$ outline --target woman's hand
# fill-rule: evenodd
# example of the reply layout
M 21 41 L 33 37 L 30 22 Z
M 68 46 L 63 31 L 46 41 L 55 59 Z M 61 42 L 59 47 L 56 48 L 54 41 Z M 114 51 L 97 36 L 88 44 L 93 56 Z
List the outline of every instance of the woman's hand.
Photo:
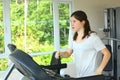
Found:
M 55 58 L 58 59 L 59 59 L 60 55 L 60 51 L 57 51 L 55 54 Z
M 70 55 L 71 57 L 72 51 L 71 49 L 67 49 L 67 50 L 63 52 L 57 51 L 55 54 L 55 58 L 58 59 L 61 57 L 68 58 Z
M 94 75 L 101 75 L 102 74 L 102 70 L 98 69 L 94 72 Z

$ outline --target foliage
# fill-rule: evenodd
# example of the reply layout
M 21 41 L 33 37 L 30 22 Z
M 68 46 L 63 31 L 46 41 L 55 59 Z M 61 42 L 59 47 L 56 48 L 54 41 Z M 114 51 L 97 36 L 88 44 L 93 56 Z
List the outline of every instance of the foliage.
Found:
M 3 14 L 3 10 L 1 6 L 2 6 L 2 3 L 0 3 L 0 54 L 4 52 L 4 47 L 3 49 L 4 45 L 3 47 L 4 43 L 4 39 L 3 41 L 4 37 L 4 34 L 3 36 L 4 31 L 3 26 L 3 17 L 2 19 L 3 15 L 2 12 Z
M 16 45 L 19 49 L 21 49 L 25 51 L 25 47 L 27 53 L 42 52 L 53 51 L 54 49 L 54 45 L 53 47 L 54 41 L 54 34 L 53 29 L 54 31 L 53 24 L 53 13 L 52 2 L 48 0 L 49 1 L 39 0 L 38 4 L 37 2 L 33 0 L 29 0 L 28 6 L 27 19 L 26 33 L 27 34 L 25 34 L 24 14 L 25 14 L 24 9 L 24 2 L 22 2 L 22 0 L 20 2 L 16 2 L 16 0 L 11 0 L 11 4 L 10 6 L 11 12 L 10 10 L 11 21 L 12 43 Z M 67 46 L 68 41 L 69 23 L 69 4 L 59 3 L 59 18 L 60 36 L 60 41 L 61 47 L 63 47 Z M 3 52 L 4 46 L 4 30 L 3 25 L 1 25 L 3 17 L 2 14 L 2 6 L 0 2 L 0 4 L 0 39 L 0 52 Z M 49 62 L 51 58 L 51 54 L 47 55 L 45 55 L 34 57 L 34 58 L 37 63 L 46 65 L 50 63 Z M 68 61 L 63 59 L 63 62 Z M 1 62 L 0 65 L 4 64 L 2 60 L 2 64 Z M 71 60 L 71 58 L 67 60 Z M 7 67 L 6 65 L 5 67 Z
M 33 57 L 34 61 L 36 62 L 40 65 L 50 65 L 51 57 L 52 59 L 52 54 L 43 54 L 45 55 L 41 55 Z
M 0 59 L 0 72 L 2 70 L 6 70 L 7 66 L 8 68 L 8 63 L 7 59 Z

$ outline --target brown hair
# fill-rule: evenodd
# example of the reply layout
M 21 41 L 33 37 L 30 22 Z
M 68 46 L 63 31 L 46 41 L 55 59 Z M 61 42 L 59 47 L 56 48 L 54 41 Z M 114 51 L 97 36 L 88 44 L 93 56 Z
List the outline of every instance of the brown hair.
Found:
M 82 38 L 83 39 L 87 36 L 89 36 L 89 34 L 94 32 L 95 31 L 91 31 L 90 25 L 88 20 L 87 17 L 86 13 L 82 11 L 78 11 L 80 10 L 73 12 L 71 15 L 71 17 L 73 17 L 80 21 L 80 22 L 84 20 L 85 21 L 84 30 L 84 34 Z M 73 38 L 73 40 L 77 40 L 76 39 L 78 35 L 78 33 L 76 31 Z

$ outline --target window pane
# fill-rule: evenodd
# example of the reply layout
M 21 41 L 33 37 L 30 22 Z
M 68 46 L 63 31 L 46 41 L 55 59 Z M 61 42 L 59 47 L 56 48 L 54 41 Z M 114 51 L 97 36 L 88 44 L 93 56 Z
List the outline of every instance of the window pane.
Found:
M 30 46 L 28 50 L 31 50 L 28 52 L 39 52 L 50 51 L 54 50 L 53 43 L 54 42 L 53 39 L 53 16 L 52 9 L 52 5 L 51 1 L 47 0 L 49 1 L 37 1 L 39 2 L 33 1 L 29 2 L 28 11 L 28 17 L 27 32 L 27 45 Z
M 13 45 L 14 44 L 21 49 L 24 50 L 24 3 L 23 2 L 19 3 L 21 2 L 17 2 L 17 0 L 11 0 L 10 9 L 11 22 L 11 26 L 12 40 Z
M 69 4 L 67 3 L 59 3 L 58 7 L 59 9 L 59 20 L 60 34 L 60 47 L 63 48 L 68 48 L 68 40 L 69 30 L 69 25 L 70 27 L 69 23 L 70 25 L 69 20 Z M 71 62 L 73 59 L 72 55 L 71 57 L 67 58 L 62 58 L 62 63 Z
M 68 46 L 68 41 L 69 27 L 69 4 L 67 3 L 59 3 L 59 7 L 58 5 L 59 9 L 59 20 L 60 34 L 60 47 L 63 48 L 67 48 Z
M 52 56 L 52 54 L 43 54 L 45 55 L 40 55 L 33 57 L 34 61 L 38 63 L 40 65 L 50 65 L 51 60 Z
M 0 71 L 3 71 L 7 69 L 8 65 L 8 60 L 6 59 L 0 59 Z
M 3 20 L 3 5 L 1 1 L 0 2 L 0 54 L 3 54 L 4 52 L 4 33 Z
M 12 21 L 11 19 L 12 35 L 12 39 L 13 43 L 17 45 L 17 47 L 18 47 L 23 50 L 26 50 L 26 52 L 39 52 L 50 51 L 54 50 L 53 43 L 54 42 L 53 39 L 53 20 L 52 9 L 52 5 L 51 1 L 47 1 L 41 0 L 43 1 L 37 0 L 39 1 L 29 0 L 28 4 L 27 15 L 27 22 L 26 20 L 27 25 L 28 26 L 24 26 L 24 11 L 25 5 L 24 7 L 24 2 L 21 1 L 21 2 L 17 2 L 13 0 L 11 2 L 11 17 Z M 26 27 L 26 31 L 25 32 L 25 27 Z M 24 49 L 25 48 L 27 49 Z

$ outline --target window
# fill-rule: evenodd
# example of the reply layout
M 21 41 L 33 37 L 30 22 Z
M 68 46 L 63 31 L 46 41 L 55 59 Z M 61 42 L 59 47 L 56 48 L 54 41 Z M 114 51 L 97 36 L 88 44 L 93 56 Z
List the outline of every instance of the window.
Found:
M 39 64 L 41 64 L 46 65 L 50 63 L 50 61 L 52 54 L 51 54 L 54 50 L 55 49 L 54 42 L 54 34 L 58 34 L 56 33 L 54 33 L 54 22 L 53 18 L 54 14 L 53 5 L 54 0 L 9 0 L 8 1 L 8 3 L 5 2 L 8 0 L 4 1 L 0 2 L 0 54 L 5 53 L 4 57 L 1 57 L 1 55 L 0 56 L 0 70 L 5 70 L 8 66 L 8 62 L 9 62 L 7 58 L 9 54 L 8 52 L 9 50 L 6 52 L 6 45 L 12 41 L 12 43 L 16 45 L 17 47 L 18 48 L 28 53 L 34 53 L 33 56 L 34 60 Z M 69 2 L 72 0 L 61 0 L 63 1 L 59 0 L 57 1 L 55 0 L 58 4 L 58 13 L 59 18 L 58 22 L 56 20 L 56 24 L 57 23 L 59 23 L 60 39 L 60 48 L 67 48 L 68 41 L 69 23 L 69 15 L 70 11 Z M 10 2 L 10 19 L 9 21 L 9 16 L 5 17 L 5 23 L 10 22 L 10 24 L 8 24 L 5 26 L 3 26 L 3 11 L 5 11 L 6 14 L 8 9 L 8 8 L 6 9 L 7 4 L 9 4 Z M 6 41 L 7 38 L 6 39 L 6 34 L 8 34 L 7 32 L 11 33 L 11 36 L 7 35 L 7 37 L 9 37 L 9 42 L 4 41 L 4 36 Z M 63 60 L 63 62 L 70 61 L 70 59 L 65 59 L 67 60 Z M 4 7 L 1 2 L 6 3 Z M 8 27 L 7 29 L 5 28 L 9 26 L 10 26 L 10 30 Z M 9 31 L 5 31 L 4 33 L 4 29 Z M 5 10 L 3 10 L 4 8 Z M 9 11 L 8 12 L 9 14 Z
M 52 2 L 48 0 L 46 1 L 42 0 L 38 1 L 31 0 L 28 2 L 27 3 L 27 7 L 26 12 L 25 14 L 25 9 L 24 2 L 15 3 L 17 2 L 12 0 L 11 7 L 11 20 L 12 24 L 11 22 L 12 34 L 12 42 L 17 45 L 17 46 L 23 50 L 25 50 L 27 52 L 31 53 L 40 52 L 53 51 L 54 49 L 53 42 L 54 44 L 53 37 L 53 15 L 52 6 Z M 24 19 L 26 18 L 26 22 Z M 25 17 L 26 15 L 27 17 Z
M 4 32 L 3 19 L 3 6 L 1 0 L 0 2 L 0 54 L 3 54 L 4 52 Z
M 0 57 L 1 57 L 1 55 L 5 53 L 4 48 L 4 32 L 3 19 L 3 5 L 1 0 L 0 2 Z M 7 59 L 4 58 L 0 58 L 0 71 L 2 70 L 6 70 L 7 66 L 8 68 L 8 63 Z
M 11 20 L 12 38 L 12 43 L 16 44 L 18 47 L 25 51 L 30 53 L 39 52 L 53 51 L 54 49 L 54 37 L 53 15 L 53 5 L 52 1 L 48 0 L 36 0 L 38 1 L 29 0 L 26 5 L 27 5 L 26 14 L 25 16 L 25 9 L 24 1 L 20 0 L 22 1 L 16 2 L 15 0 L 11 0 Z M 59 1 L 58 5 L 59 13 L 59 20 L 60 38 L 60 47 L 63 48 L 67 48 L 68 44 L 68 40 L 69 28 L 69 13 L 70 6 L 69 8 L 69 3 Z M 25 18 L 26 15 L 26 21 L 24 20 Z
M 70 27 L 69 23 L 70 25 L 69 20 L 69 12 L 70 14 L 69 9 L 69 3 L 61 2 L 58 4 L 59 14 L 59 22 L 60 36 L 60 47 L 63 48 L 67 48 L 68 46 L 68 42 L 69 28 Z
M 59 17 L 59 22 L 60 36 L 60 48 L 68 48 L 68 38 L 69 34 L 70 22 L 69 23 L 70 19 L 69 21 L 70 17 L 69 13 L 70 15 L 69 9 L 70 11 L 70 4 L 66 2 L 60 2 L 58 3 Z M 67 58 L 62 58 L 62 61 L 63 63 L 72 61 L 73 59 L 72 55 L 71 57 Z

